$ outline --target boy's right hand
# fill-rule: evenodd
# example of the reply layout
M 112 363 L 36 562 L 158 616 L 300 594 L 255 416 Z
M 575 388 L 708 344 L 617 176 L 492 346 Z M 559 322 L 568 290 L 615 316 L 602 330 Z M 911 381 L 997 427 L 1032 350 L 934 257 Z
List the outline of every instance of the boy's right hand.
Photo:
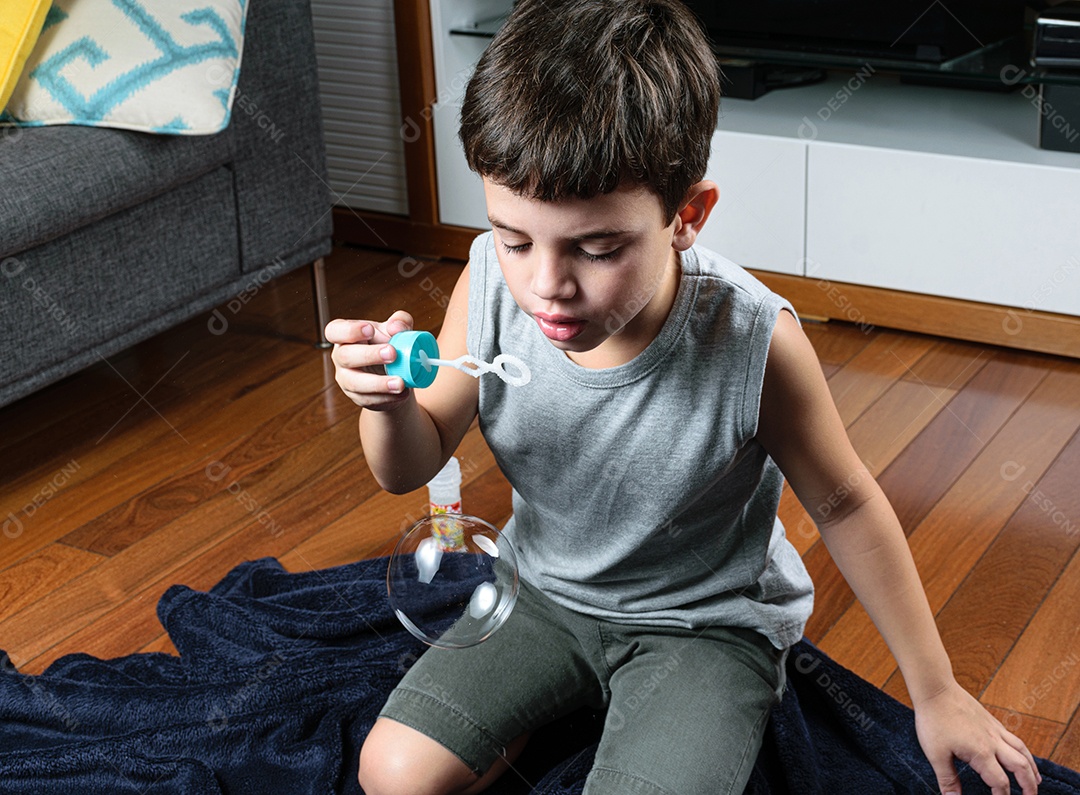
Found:
M 335 319 L 325 327 L 326 339 L 335 345 L 331 357 L 335 367 L 335 380 L 346 395 L 358 406 L 371 410 L 380 411 L 392 409 L 400 405 L 409 397 L 410 391 L 406 389 L 401 378 L 385 376 L 384 365 L 395 360 L 397 352 L 388 342 L 391 336 L 400 332 L 413 329 L 413 319 L 409 313 L 399 310 L 382 323 L 365 320 Z

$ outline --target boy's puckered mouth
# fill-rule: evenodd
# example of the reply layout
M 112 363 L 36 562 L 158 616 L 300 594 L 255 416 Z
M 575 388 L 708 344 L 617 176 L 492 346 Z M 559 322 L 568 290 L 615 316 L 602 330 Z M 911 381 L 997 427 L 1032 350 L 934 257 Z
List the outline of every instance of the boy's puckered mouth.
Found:
M 552 315 L 536 312 L 533 316 L 543 334 L 551 340 L 561 342 L 567 342 L 577 337 L 584 331 L 588 321 L 561 315 Z

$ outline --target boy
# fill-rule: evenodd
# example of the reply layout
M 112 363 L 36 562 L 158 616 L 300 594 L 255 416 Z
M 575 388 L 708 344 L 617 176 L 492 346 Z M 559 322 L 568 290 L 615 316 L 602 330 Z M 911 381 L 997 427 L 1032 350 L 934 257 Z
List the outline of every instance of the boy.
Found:
M 492 232 L 478 237 L 448 306 L 438 343 L 443 356 L 515 354 L 533 369 L 533 382 L 519 389 L 445 369 L 431 388 L 412 392 L 377 367 L 395 357 L 388 337 L 413 325 L 407 313 L 397 312 L 384 322 L 335 320 L 328 327 L 340 387 L 361 407 L 360 436 L 369 465 L 382 488 L 401 493 L 423 486 L 453 453 L 475 416 L 513 490 L 514 517 L 503 531 L 516 542 L 523 584 L 518 603 L 506 625 L 477 648 L 426 651 L 390 697 L 360 754 L 360 781 L 367 795 L 477 792 L 506 769 L 536 728 L 582 706 L 608 707 L 603 737 L 586 785 L 588 794 L 708 795 L 742 792 L 755 760 L 769 710 L 782 694 L 785 650 L 800 637 L 812 605 L 812 584 L 775 515 L 784 476 L 810 512 L 843 484 L 858 484 L 818 523 L 823 540 L 898 659 L 916 709 L 918 734 L 944 793 L 958 791 L 952 757 L 968 760 L 997 795 L 1008 792 L 1010 770 L 1028 795 L 1037 790 L 1038 772 L 1027 748 L 956 684 L 896 516 L 848 441 L 815 356 L 788 303 L 727 260 L 692 245 L 719 197 L 716 184 L 703 180 L 720 93 L 714 57 L 693 17 L 674 0 L 522 0 L 477 65 L 463 104 L 461 135 L 469 165 L 482 176 Z

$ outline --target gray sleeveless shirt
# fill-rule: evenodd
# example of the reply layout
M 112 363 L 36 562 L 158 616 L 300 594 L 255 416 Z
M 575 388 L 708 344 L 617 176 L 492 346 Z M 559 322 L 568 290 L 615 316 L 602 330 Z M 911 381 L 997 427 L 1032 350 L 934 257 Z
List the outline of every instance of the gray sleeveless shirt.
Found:
M 776 513 L 784 476 L 755 438 L 766 357 L 779 310 L 790 305 L 732 262 L 697 246 L 681 254 L 681 281 L 673 307 L 657 338 L 630 363 L 602 370 L 580 367 L 550 343 L 511 297 L 498 264 L 491 232 L 479 236 L 471 246 L 467 345 L 469 353 L 489 362 L 498 353 L 511 353 L 531 366 L 531 383 L 514 388 L 491 376 L 480 378 L 479 416 L 481 431 L 513 489 L 513 517 L 504 529 L 518 550 L 521 576 L 567 608 L 616 622 L 696 628 L 717 625 L 754 628 L 782 649 L 799 640 L 812 608 L 813 586 L 799 556 L 786 537 Z

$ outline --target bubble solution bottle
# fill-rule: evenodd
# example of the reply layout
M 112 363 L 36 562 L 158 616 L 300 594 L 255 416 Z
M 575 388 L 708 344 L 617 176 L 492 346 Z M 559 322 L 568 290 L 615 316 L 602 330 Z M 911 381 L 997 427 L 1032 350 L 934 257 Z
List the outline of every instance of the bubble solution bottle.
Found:
M 434 536 L 443 551 L 455 551 L 464 548 L 463 525 L 452 516 L 442 516 L 448 514 L 457 515 L 462 514 L 461 487 L 462 476 L 458 459 L 452 455 L 441 470 L 427 485 L 429 497 L 429 514 L 433 517 L 432 530 Z
M 429 499 L 429 513 L 433 516 L 438 514 L 451 513 L 458 514 L 462 513 L 461 492 L 461 486 L 462 478 L 459 460 L 452 455 L 439 473 L 427 484 Z

